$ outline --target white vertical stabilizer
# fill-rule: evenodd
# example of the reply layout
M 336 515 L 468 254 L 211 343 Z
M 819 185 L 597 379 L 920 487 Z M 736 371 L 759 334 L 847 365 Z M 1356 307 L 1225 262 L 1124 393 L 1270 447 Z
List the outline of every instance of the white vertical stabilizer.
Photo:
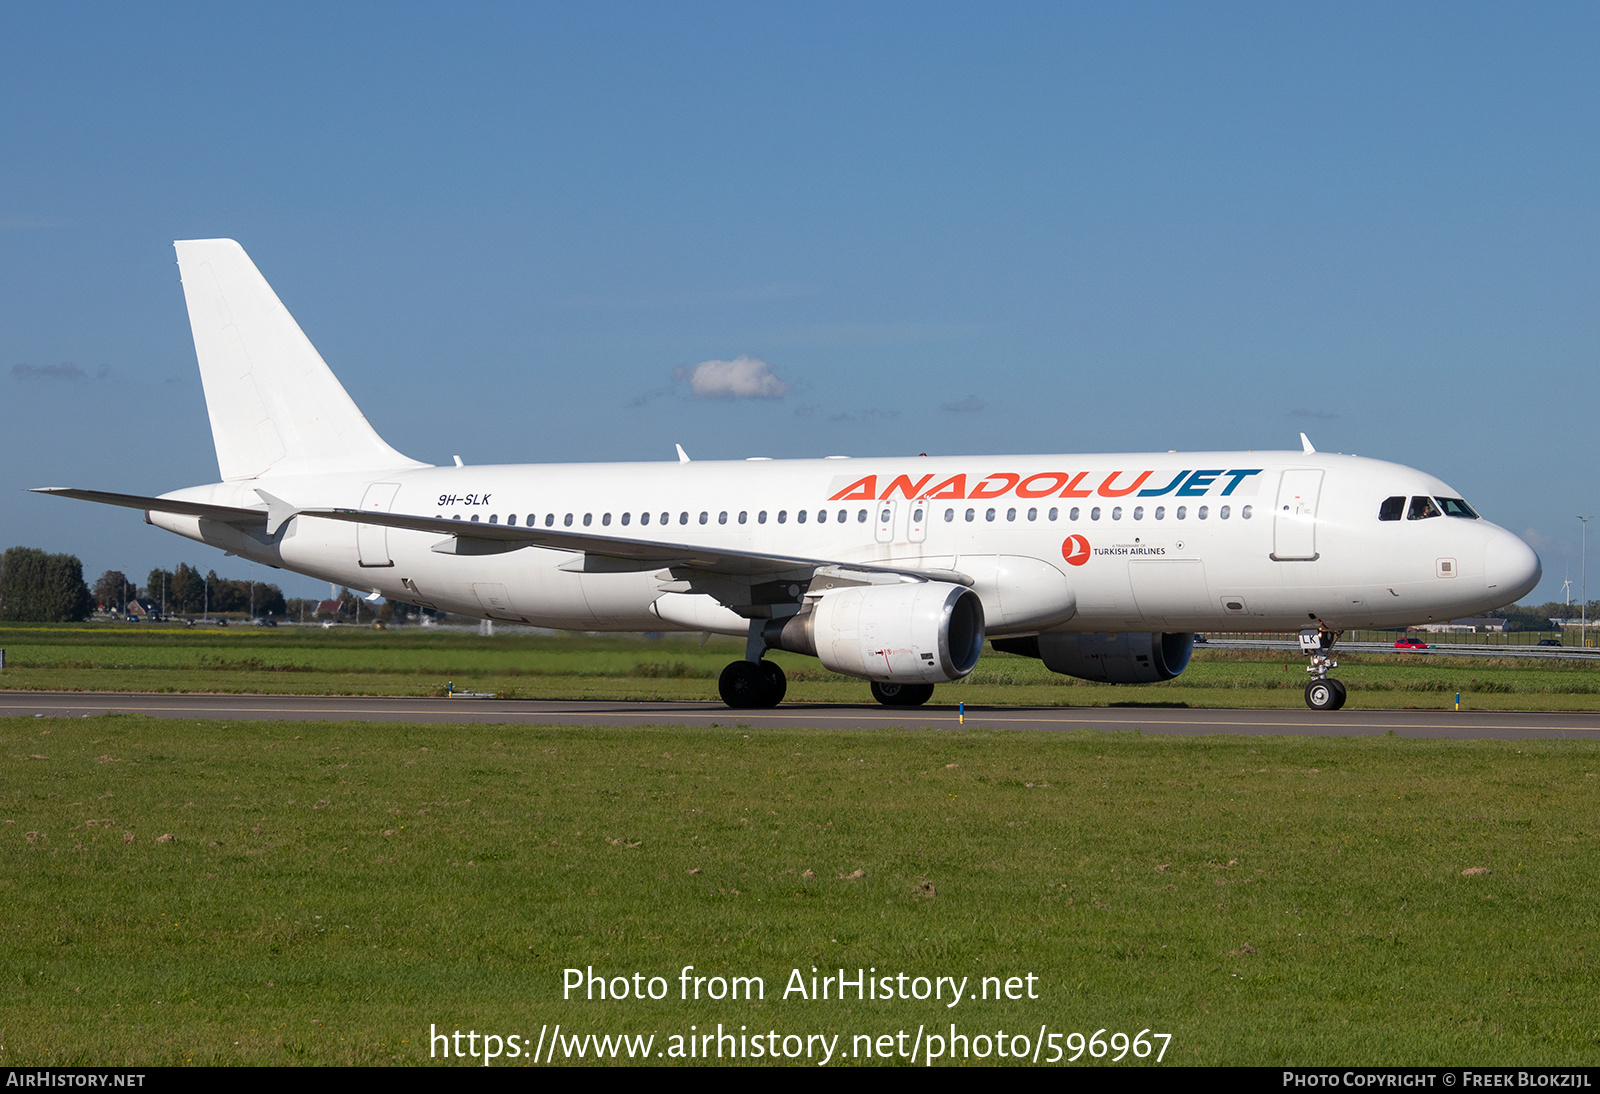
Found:
M 222 480 L 237 481 L 267 476 L 340 471 L 384 471 L 427 466 L 398 453 L 376 433 L 240 245 L 229 239 L 177 241 L 175 245 Z

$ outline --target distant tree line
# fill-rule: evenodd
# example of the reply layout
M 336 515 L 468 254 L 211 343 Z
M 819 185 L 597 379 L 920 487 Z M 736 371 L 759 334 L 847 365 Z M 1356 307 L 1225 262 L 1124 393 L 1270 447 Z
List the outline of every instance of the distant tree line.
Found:
M 1513 605 L 1487 613 L 1488 617 L 1506 619 L 1510 631 L 1553 631 L 1557 626 L 1550 621 L 1556 619 L 1579 620 L 1583 615 L 1583 606 L 1578 603 L 1569 604 L 1553 601 L 1538 605 Z M 1594 621 L 1600 608 L 1600 601 L 1591 601 L 1588 606 L 1587 619 Z
M 203 575 L 195 568 L 180 562 L 173 571 L 155 568 L 147 575 L 143 596 L 157 603 L 165 603 L 168 615 L 186 615 L 206 613 L 253 613 L 254 617 L 287 615 L 288 607 L 283 592 L 277 585 L 219 577 L 214 569 Z
M 49 554 L 37 548 L 11 547 L 0 560 L 0 621 L 71 622 L 87 619 L 92 610 L 91 596 L 83 579 L 81 562 L 77 557 L 66 554 Z

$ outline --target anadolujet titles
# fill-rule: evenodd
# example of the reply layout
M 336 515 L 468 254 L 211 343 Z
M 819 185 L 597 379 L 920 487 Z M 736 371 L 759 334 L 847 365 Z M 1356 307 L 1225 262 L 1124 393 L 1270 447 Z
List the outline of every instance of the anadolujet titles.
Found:
M 867 680 L 880 703 L 916 705 L 975 668 L 987 638 L 996 649 L 1039 658 L 1053 671 L 1102 682 L 1168 681 L 1186 669 L 1196 632 L 1297 631 L 1311 661 L 1305 701 L 1315 709 L 1338 710 L 1346 688 L 1330 675 L 1333 643 L 1346 628 L 1410 625 L 1479 613 L 1516 601 L 1539 582 L 1541 561 L 1519 537 L 1485 520 L 1441 479 L 1391 462 L 1318 452 L 1302 437 L 1302 451 L 716 461 L 605 464 L 434 466 L 405 457 L 378 436 L 238 243 L 221 239 L 177 242 L 176 249 L 222 481 L 146 497 L 58 487 L 41 491 L 144 510 L 148 523 L 251 560 L 324 579 L 371 595 L 480 618 L 575 630 L 712 632 L 746 638 L 745 657 L 723 670 L 719 694 L 732 707 L 775 706 L 786 691 L 783 671 L 762 655 L 772 648 L 815 656 L 830 670 Z

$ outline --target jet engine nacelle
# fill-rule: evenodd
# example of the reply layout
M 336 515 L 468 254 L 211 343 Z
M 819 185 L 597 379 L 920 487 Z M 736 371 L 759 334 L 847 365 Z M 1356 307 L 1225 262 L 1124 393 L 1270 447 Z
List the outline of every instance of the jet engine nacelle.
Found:
M 970 674 L 981 654 L 984 640 L 984 618 L 981 598 L 969 588 L 942 582 L 871 585 L 831 590 L 813 600 L 811 611 L 767 624 L 764 635 L 769 646 L 817 657 L 825 667 L 838 673 L 888 683 L 919 684 L 952 681 Z
M 1040 658 L 1051 671 L 1092 681 L 1110 683 L 1150 683 L 1172 680 L 1185 670 L 1193 653 L 1194 637 L 1192 632 L 1170 633 L 1155 632 L 1083 633 L 1055 631 L 1027 638 L 996 640 L 993 644 L 998 650 Z

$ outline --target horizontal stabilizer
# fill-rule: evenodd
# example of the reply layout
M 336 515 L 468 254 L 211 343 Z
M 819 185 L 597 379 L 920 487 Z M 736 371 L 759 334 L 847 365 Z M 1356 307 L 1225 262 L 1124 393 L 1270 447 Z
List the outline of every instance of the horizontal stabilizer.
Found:
M 236 525 L 251 525 L 264 524 L 267 519 L 267 511 L 193 502 L 174 499 L 68 488 L 35 488 L 31 492 L 72 498 L 119 506 L 138 510 L 180 514 Z

